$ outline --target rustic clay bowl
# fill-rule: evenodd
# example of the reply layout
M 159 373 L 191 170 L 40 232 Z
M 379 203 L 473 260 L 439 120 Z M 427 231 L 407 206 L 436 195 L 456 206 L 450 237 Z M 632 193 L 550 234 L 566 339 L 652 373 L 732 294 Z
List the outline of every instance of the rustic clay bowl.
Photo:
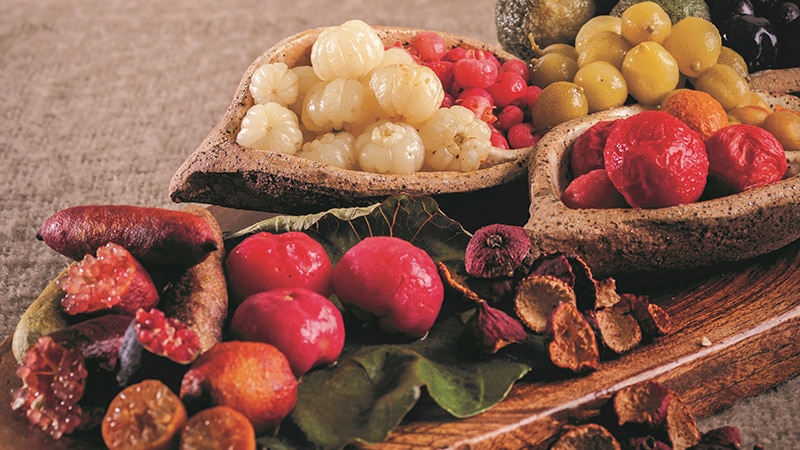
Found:
M 790 173 L 788 178 L 774 184 L 733 195 L 677 206 L 653 209 L 570 209 L 563 204 L 560 197 L 570 178 L 568 163 L 572 144 L 581 133 L 598 121 L 627 117 L 643 111 L 642 107 L 635 105 L 602 112 L 560 125 L 546 134 L 536 146 L 529 171 L 531 200 L 530 219 L 525 226 L 538 250 L 542 252 L 563 251 L 581 255 L 599 276 L 639 275 L 689 270 L 742 260 L 771 252 L 800 238 L 800 177 Z M 797 97 L 763 94 L 768 101 L 799 109 L 800 101 Z M 790 158 L 797 159 L 798 155 L 791 154 Z
M 169 188 L 172 201 L 206 203 L 229 207 L 292 214 L 305 214 L 335 207 L 360 206 L 374 203 L 396 193 L 427 194 L 446 204 L 463 204 L 471 198 L 464 194 L 492 191 L 516 181 L 525 203 L 519 206 L 527 219 L 527 178 L 528 158 L 533 148 L 505 152 L 501 163 L 470 173 L 448 172 L 423 172 L 406 175 L 390 175 L 344 170 L 295 156 L 245 148 L 235 142 L 241 121 L 253 101 L 248 89 L 252 73 L 266 62 L 284 62 L 290 67 L 310 63 L 310 48 L 323 28 L 306 31 L 285 39 L 258 57 L 246 70 L 227 111 L 209 135 L 182 165 L 173 177 Z M 502 61 L 515 58 L 509 54 L 477 40 L 441 32 L 450 47 L 458 45 L 492 51 Z M 375 27 L 385 44 L 406 43 L 421 30 L 395 27 Z M 483 214 L 490 219 L 493 213 L 488 211 Z

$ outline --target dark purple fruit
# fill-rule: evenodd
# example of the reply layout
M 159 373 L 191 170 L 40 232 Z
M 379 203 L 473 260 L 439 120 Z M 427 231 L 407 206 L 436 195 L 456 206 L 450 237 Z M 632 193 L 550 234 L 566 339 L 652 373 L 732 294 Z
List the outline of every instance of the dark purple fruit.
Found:
M 754 7 L 750 0 L 710 0 L 707 2 L 712 22 L 716 24 L 721 24 L 737 14 L 750 15 L 754 15 Z
M 748 63 L 748 68 L 751 73 L 772 67 L 778 59 L 778 36 L 774 26 L 767 18 L 740 14 L 732 17 L 718 26 L 722 39 L 723 44 L 739 53 Z

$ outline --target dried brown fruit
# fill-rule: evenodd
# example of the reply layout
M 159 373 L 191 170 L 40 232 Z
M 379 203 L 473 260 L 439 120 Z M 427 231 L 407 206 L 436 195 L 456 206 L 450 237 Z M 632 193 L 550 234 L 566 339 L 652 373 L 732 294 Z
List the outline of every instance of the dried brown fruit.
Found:
M 701 434 L 697 426 L 696 421 L 686 405 L 677 393 L 672 392 L 667 411 L 666 422 L 667 433 L 673 450 L 684 450 L 692 447 L 700 442 Z
M 577 373 L 582 373 L 599 369 L 599 350 L 595 336 L 591 327 L 574 303 L 562 302 L 555 307 L 547 321 L 545 336 L 549 356 L 555 366 Z
M 590 268 L 582 258 L 578 256 L 558 252 L 551 254 L 539 256 L 533 263 L 529 274 L 547 275 L 562 279 L 573 289 L 579 301 L 579 309 L 587 309 L 592 308 L 595 303 L 596 289 L 596 282 Z
M 562 433 L 550 448 L 550 450 L 581 450 L 585 449 L 608 450 L 621 450 L 621 445 L 613 435 L 605 428 L 600 425 L 592 423 L 571 427 Z
M 477 302 L 482 301 L 482 298 L 474 291 L 469 287 L 467 281 L 458 272 L 453 270 L 441 261 L 436 261 L 435 263 L 438 271 L 443 281 L 446 288 L 453 291 L 465 299 Z
M 737 449 L 741 448 L 742 440 L 738 427 L 729 426 L 723 426 L 723 427 L 712 429 L 702 434 L 700 442 L 697 446 L 693 447 L 693 450 L 706 450 Z
M 472 347 L 476 347 L 482 353 L 493 354 L 510 344 L 524 342 L 527 338 L 527 333 L 519 321 L 500 310 L 491 306 L 486 301 L 480 300 L 475 312 L 468 321 L 461 337 L 466 344 Z
M 639 345 L 642 339 L 642 334 L 640 326 L 636 320 L 631 314 L 627 305 L 619 304 L 596 310 L 587 312 L 594 319 L 589 322 L 594 326 L 598 336 L 598 340 L 604 348 L 609 350 L 615 354 L 622 354 L 627 352 Z
M 638 436 L 629 439 L 625 449 L 632 450 L 672 450 L 672 447 L 668 444 L 653 437 L 654 436 Z
M 667 312 L 662 308 L 656 304 L 650 303 L 647 296 L 640 296 L 625 293 L 620 296 L 620 301 L 629 305 L 633 315 L 639 323 L 643 333 L 644 337 L 651 339 L 667 335 L 671 332 L 671 321 Z
M 568 258 L 564 253 L 556 253 L 541 256 L 535 260 L 531 268 L 530 274 L 543 275 L 551 276 L 562 280 L 568 285 L 574 287 L 576 277 Z
M 668 413 L 668 409 L 672 396 L 672 392 L 660 383 L 653 381 L 646 381 L 620 389 L 613 397 L 613 408 L 617 418 L 619 427 L 631 424 L 644 425 L 648 428 L 653 429 L 660 427 L 663 423 Z
M 544 333 L 548 319 L 554 309 L 561 303 L 568 303 L 573 305 L 577 303 L 575 293 L 571 287 L 561 279 L 543 275 L 529 275 L 520 282 L 514 300 L 514 307 L 516 314 L 521 321 L 535 333 Z
M 512 277 L 523 265 L 530 256 L 531 246 L 530 237 L 522 226 L 499 224 L 491 224 L 478 229 L 467 244 L 465 256 L 465 266 L 467 273 L 471 276 L 479 278 Z
M 596 296 L 593 307 L 595 309 L 613 306 L 620 302 L 620 295 L 617 291 L 616 281 L 612 278 L 607 278 L 596 282 L 595 287 Z

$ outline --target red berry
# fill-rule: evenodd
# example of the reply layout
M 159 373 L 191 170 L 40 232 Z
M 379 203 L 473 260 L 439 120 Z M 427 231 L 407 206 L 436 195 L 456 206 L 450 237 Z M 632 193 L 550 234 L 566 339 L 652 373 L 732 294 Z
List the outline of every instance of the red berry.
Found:
M 442 85 L 443 89 L 446 93 L 451 91 L 454 79 L 453 72 L 453 63 L 449 61 L 437 60 L 439 61 L 430 61 L 423 64 L 435 72 Z
M 442 101 L 441 108 L 448 108 L 454 105 L 455 101 L 452 95 L 451 94 L 446 92 Z
M 738 192 L 772 183 L 781 180 L 787 171 L 786 155 L 783 146 L 772 133 L 758 126 L 743 124 L 734 124 L 721 129 L 712 135 L 706 142 L 706 146 L 709 162 L 709 173 L 715 181 L 720 182 L 727 191 Z
M 456 104 L 460 104 L 466 98 L 470 96 L 478 96 L 483 97 L 494 107 L 494 99 L 490 93 L 486 89 L 480 88 L 467 88 L 460 91 L 459 95 L 455 98 Z
M 454 47 L 445 53 L 445 54 L 441 59 L 445 61 L 449 61 L 454 63 L 462 59 L 466 58 L 468 53 L 466 49 L 462 47 Z
M 59 285 L 67 294 L 61 299 L 61 305 L 67 313 L 72 315 L 106 310 L 132 315 L 140 308 L 152 308 L 159 302 L 159 293 L 148 273 L 129 251 L 114 243 L 109 243 L 97 249 L 96 256 L 87 255 L 80 261 L 69 264 L 66 277 L 59 280 Z
M 532 108 L 542 90 L 541 88 L 535 85 L 529 85 L 526 90 L 526 94 L 514 101 L 513 104 L 520 106 L 522 110 L 526 113 L 526 118 L 530 120 L 531 119 L 530 115 L 531 115 Z
M 525 80 L 527 85 L 530 78 L 530 70 L 528 64 L 523 61 L 519 59 L 511 59 L 502 63 L 499 69 L 499 73 L 508 72 L 514 72 L 518 74 Z
M 573 175 L 576 178 L 595 169 L 604 168 L 604 148 L 608 135 L 617 121 L 601 121 L 596 123 L 584 132 L 575 140 L 570 157 L 570 161 Z
M 679 119 L 664 111 L 645 111 L 619 121 L 609 134 L 604 150 L 604 165 L 613 184 L 622 194 L 630 206 L 636 208 L 655 208 L 690 203 L 698 200 L 703 193 L 708 175 L 709 162 L 705 146 L 700 136 Z
M 465 58 L 455 62 L 453 67 L 454 77 L 455 81 L 463 88 L 477 87 L 486 89 L 494 83 L 498 75 L 498 67 L 488 59 Z
M 497 120 L 494 125 L 500 130 L 507 133 L 510 128 L 515 125 L 524 121 L 524 112 L 520 107 L 512 104 L 513 105 L 508 105 L 502 108 L 497 115 Z
M 567 207 L 575 209 L 584 208 L 620 208 L 628 206 L 624 198 L 611 182 L 605 169 L 595 169 L 576 178 L 567 186 L 562 195 L 561 200 Z
M 458 101 L 457 99 L 456 103 L 473 111 L 478 118 L 486 123 L 491 124 L 495 122 L 496 118 L 493 113 L 494 107 L 488 99 L 481 95 L 470 95 Z
M 491 133 L 490 140 L 493 147 L 504 149 L 509 149 L 510 147 L 507 139 L 504 133 L 500 130 L 493 126 L 491 126 Z
M 527 94 L 527 83 L 520 75 L 514 72 L 502 72 L 497 75 L 495 82 L 490 86 L 487 89 L 494 99 L 494 103 L 500 107 L 508 105 L 521 98 Z
M 484 60 L 489 62 L 493 65 L 499 70 L 501 64 L 495 55 L 491 52 L 487 50 L 475 49 L 468 49 L 467 52 L 466 57 L 480 60 Z
M 533 146 L 537 143 L 541 136 L 540 135 L 532 124 L 528 122 L 523 122 L 512 126 L 508 131 L 507 136 L 509 146 L 513 149 L 523 148 Z
M 411 40 L 411 45 L 418 55 L 422 62 L 437 61 L 441 59 L 447 52 L 447 47 L 444 39 L 439 33 L 432 31 L 421 31 L 414 36 Z

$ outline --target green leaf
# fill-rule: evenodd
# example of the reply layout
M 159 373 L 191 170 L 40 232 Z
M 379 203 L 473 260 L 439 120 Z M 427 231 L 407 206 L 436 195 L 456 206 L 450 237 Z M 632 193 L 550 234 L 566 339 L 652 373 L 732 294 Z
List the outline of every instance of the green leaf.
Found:
M 373 236 L 392 236 L 404 239 L 428 252 L 434 260 L 445 261 L 463 260 L 466 245 L 471 235 L 457 222 L 451 219 L 439 210 L 437 203 L 431 197 L 400 194 L 388 198 L 384 202 L 366 207 L 333 209 L 317 214 L 298 216 L 279 216 L 259 222 L 247 228 L 227 236 L 227 240 L 234 243 L 251 234 L 262 231 L 277 233 L 292 231 L 304 231 L 322 244 L 334 265 L 348 249 L 366 237 Z
M 449 318 L 434 327 L 425 339 L 408 344 L 366 346 L 331 369 L 309 372 L 300 383 L 298 402 L 292 415 L 293 420 L 311 442 L 322 448 L 338 448 L 353 442 L 377 443 L 386 438 L 418 401 L 424 386 L 433 400 L 443 409 L 458 418 L 469 417 L 485 411 L 500 402 L 506 396 L 513 384 L 531 370 L 528 365 L 501 357 L 479 360 L 458 358 L 454 343 L 463 325 L 454 318 Z

